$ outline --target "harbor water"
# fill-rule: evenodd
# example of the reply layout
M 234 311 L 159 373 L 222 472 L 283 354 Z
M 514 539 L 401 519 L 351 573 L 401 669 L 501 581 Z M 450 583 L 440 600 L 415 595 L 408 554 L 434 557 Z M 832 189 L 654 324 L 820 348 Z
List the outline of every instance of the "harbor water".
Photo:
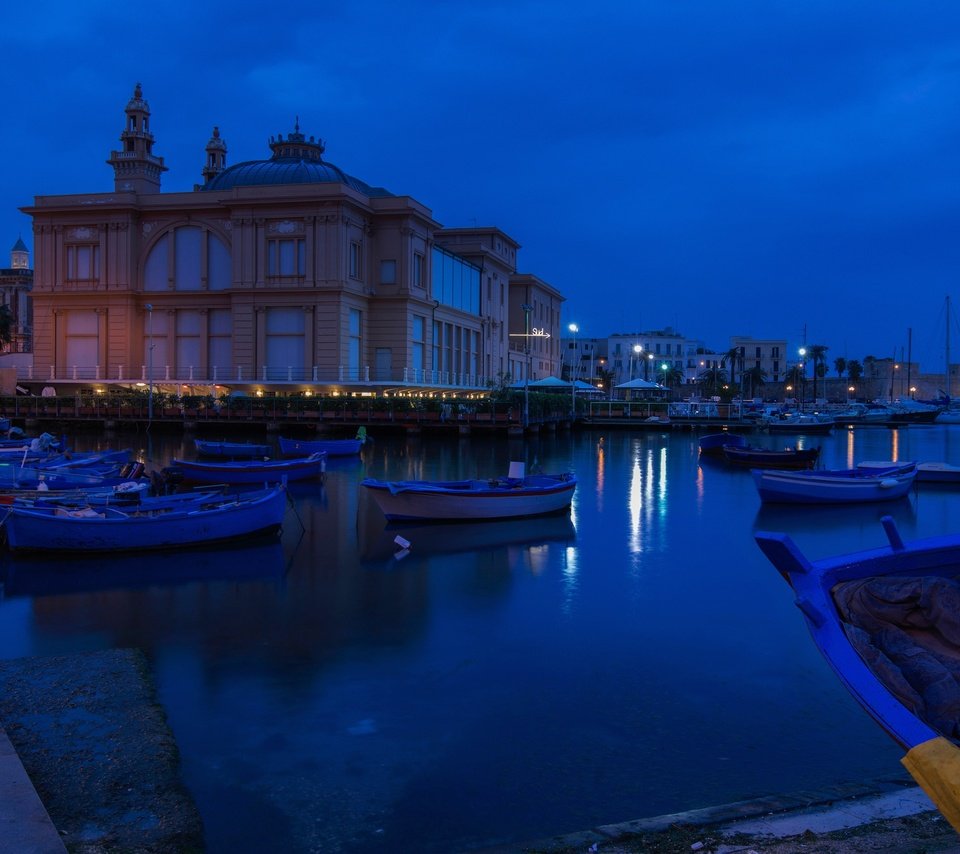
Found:
M 843 507 L 761 507 L 750 472 L 699 459 L 697 432 L 610 431 L 577 432 L 531 440 L 374 436 L 359 458 L 330 460 L 324 481 L 291 484 L 292 503 L 279 541 L 165 554 L 47 560 L 1 557 L 0 657 L 46 656 L 117 647 L 144 650 L 182 757 L 182 775 L 203 816 L 209 851 L 453 852 L 528 840 L 614 822 L 899 773 L 900 751 L 843 690 L 813 646 L 788 587 L 753 542 L 755 529 L 788 531 L 811 558 L 885 544 L 879 518 L 892 514 L 906 540 L 960 530 L 960 488 L 924 487 L 894 503 Z M 579 480 L 570 515 L 480 524 L 387 524 L 360 484 L 362 479 L 451 479 L 505 475 L 512 460 L 546 472 L 573 470 Z M 822 445 L 821 467 L 836 468 L 876 459 L 960 462 L 960 426 L 840 429 L 825 437 L 750 437 L 756 445 Z M 76 448 L 131 447 L 154 469 L 193 452 L 191 436 L 122 434 L 72 436 Z

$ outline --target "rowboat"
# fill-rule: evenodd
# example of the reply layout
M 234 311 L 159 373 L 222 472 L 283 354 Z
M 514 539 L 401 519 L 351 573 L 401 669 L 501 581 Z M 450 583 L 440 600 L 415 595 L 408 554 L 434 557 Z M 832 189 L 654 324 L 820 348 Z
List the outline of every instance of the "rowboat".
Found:
M 325 469 L 326 455 L 318 452 L 307 457 L 285 460 L 245 460 L 210 462 L 173 459 L 167 473 L 177 472 L 183 480 L 199 483 L 247 484 L 274 483 L 312 478 L 321 476 Z
M 917 465 L 912 462 L 885 469 L 866 470 L 861 469 L 821 470 L 817 471 L 751 470 L 761 501 L 808 504 L 839 504 L 893 500 L 905 497 L 912 487 L 917 475 Z
M 816 435 L 827 435 L 833 430 L 834 422 L 832 418 L 827 419 L 814 415 L 791 413 L 778 417 L 774 417 L 759 421 L 757 426 L 771 433 L 782 433 Z
M 787 534 L 758 531 L 754 535 L 761 550 L 794 589 L 797 603 L 818 649 L 849 692 L 873 718 L 907 753 L 901 761 L 954 828 L 960 833 L 960 753 L 956 710 L 960 700 L 960 637 L 956 615 L 960 612 L 960 535 L 956 534 L 904 543 L 891 516 L 881 519 L 889 544 L 884 547 L 812 561 L 806 558 Z
M 960 484 L 960 466 L 953 465 L 942 462 L 923 462 L 917 464 L 917 483 L 923 483 Z M 875 469 L 893 466 L 898 464 L 890 461 L 864 461 L 857 464 L 858 469 Z
M 487 480 L 437 481 L 384 481 L 368 478 L 360 482 L 370 493 L 387 520 L 431 520 L 436 521 L 501 519 L 527 517 L 566 511 L 570 506 L 578 479 L 571 473 L 551 475 L 540 474 Z
M 699 439 L 699 453 L 703 455 L 722 457 L 724 446 L 737 447 L 747 447 L 747 441 L 745 437 L 739 434 L 725 432 L 721 433 L 706 434 Z
M 271 454 L 269 445 L 263 444 L 201 440 L 195 438 L 194 443 L 198 454 L 202 456 L 231 459 L 250 459 L 260 457 L 267 457 Z
M 117 506 L 91 507 L 70 509 L 54 505 L 27 507 L 10 505 L 4 523 L 8 546 L 12 552 L 95 552 L 179 549 L 185 546 L 208 544 L 279 531 L 287 508 L 287 493 L 283 486 L 251 492 L 213 495 L 203 502 L 186 501 L 179 505 L 172 504 L 121 509 Z
M 724 456 L 727 461 L 733 464 L 752 468 L 809 469 L 814 467 L 818 459 L 820 452 L 820 447 L 803 449 L 798 448 L 770 449 L 751 446 L 738 447 L 724 446 L 722 450 Z
M 282 457 L 300 457 L 316 453 L 326 453 L 328 457 L 339 456 L 345 456 L 359 454 L 364 440 L 357 438 L 308 440 L 279 437 L 279 446 Z

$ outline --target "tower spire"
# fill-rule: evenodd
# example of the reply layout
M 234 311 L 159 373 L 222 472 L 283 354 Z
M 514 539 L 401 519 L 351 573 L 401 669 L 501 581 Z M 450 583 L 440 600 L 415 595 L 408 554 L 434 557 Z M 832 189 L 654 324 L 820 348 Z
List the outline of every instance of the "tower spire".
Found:
M 160 192 L 160 181 L 162 172 L 167 170 L 161 158 L 152 153 L 154 138 L 149 129 L 150 112 L 148 103 L 143 99 L 141 84 L 137 82 L 132 97 L 125 108 L 126 118 L 125 128 L 120 136 L 122 151 L 112 151 L 107 163 L 113 167 L 115 174 L 115 191 L 120 192 L 155 193 Z
M 219 128 L 214 125 L 212 135 L 205 148 L 206 154 L 205 166 L 202 171 L 203 179 L 206 183 L 226 168 L 226 159 L 227 147 L 225 142 L 220 136 Z

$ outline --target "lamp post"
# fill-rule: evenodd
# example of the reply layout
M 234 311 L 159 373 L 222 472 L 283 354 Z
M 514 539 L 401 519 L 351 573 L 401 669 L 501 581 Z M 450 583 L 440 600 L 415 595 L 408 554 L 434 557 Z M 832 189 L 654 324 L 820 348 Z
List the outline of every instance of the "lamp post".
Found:
M 800 382 L 800 408 L 801 414 L 804 410 L 805 400 L 805 358 L 807 351 L 805 347 L 800 347 L 798 353 L 800 360 L 798 367 L 800 368 L 801 375 Z
M 148 428 L 152 424 L 153 414 L 153 351 L 152 322 L 152 314 L 153 308 L 152 304 L 147 303 L 144 307 L 148 314 L 147 323 L 148 321 L 148 382 L 149 386 L 148 395 Z
M 849 404 L 850 400 L 850 396 L 855 393 L 855 386 L 851 385 L 850 385 L 847 390 L 847 403 Z
M 636 344 L 633 348 L 638 367 L 639 369 L 639 365 L 643 348 L 641 344 Z M 630 380 L 633 381 L 633 360 L 631 360 Z
M 579 354 L 577 350 L 577 335 L 579 328 L 577 324 L 571 323 L 568 327 L 569 331 L 573 334 L 574 352 L 571 362 L 570 378 L 571 386 L 571 421 L 576 417 L 576 405 L 575 400 L 577 367 L 579 367 Z
M 644 363 L 644 379 L 649 381 L 649 369 L 651 365 L 654 358 L 654 353 L 647 353 L 647 359 Z
M 524 399 L 524 408 L 523 425 L 525 429 L 529 426 L 529 393 L 528 388 L 529 384 L 530 362 L 530 346 L 529 342 L 530 330 L 530 314 L 533 309 L 532 305 L 525 303 L 520 305 L 525 315 L 525 327 L 524 348 L 526 365 L 525 366 Z

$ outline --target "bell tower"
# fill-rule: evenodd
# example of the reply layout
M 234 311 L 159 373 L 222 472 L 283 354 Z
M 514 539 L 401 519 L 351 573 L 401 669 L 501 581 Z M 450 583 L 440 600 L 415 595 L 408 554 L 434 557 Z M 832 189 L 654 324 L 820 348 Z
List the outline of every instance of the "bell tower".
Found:
M 29 250 L 19 236 L 11 251 L 11 269 L 16 270 L 29 270 Z
M 206 154 L 206 159 L 202 174 L 204 182 L 208 182 L 226 168 L 226 159 L 227 147 L 225 142 L 220 136 L 219 128 L 216 125 L 213 129 L 213 133 L 205 148 Z
M 122 151 L 112 151 L 107 163 L 113 167 L 115 174 L 115 192 L 160 193 L 161 172 L 168 170 L 164 165 L 162 157 L 155 156 L 152 152 L 154 138 L 149 129 L 149 104 L 143 99 L 141 85 L 137 83 L 132 97 L 125 108 L 126 124 L 120 138 L 122 145 Z

